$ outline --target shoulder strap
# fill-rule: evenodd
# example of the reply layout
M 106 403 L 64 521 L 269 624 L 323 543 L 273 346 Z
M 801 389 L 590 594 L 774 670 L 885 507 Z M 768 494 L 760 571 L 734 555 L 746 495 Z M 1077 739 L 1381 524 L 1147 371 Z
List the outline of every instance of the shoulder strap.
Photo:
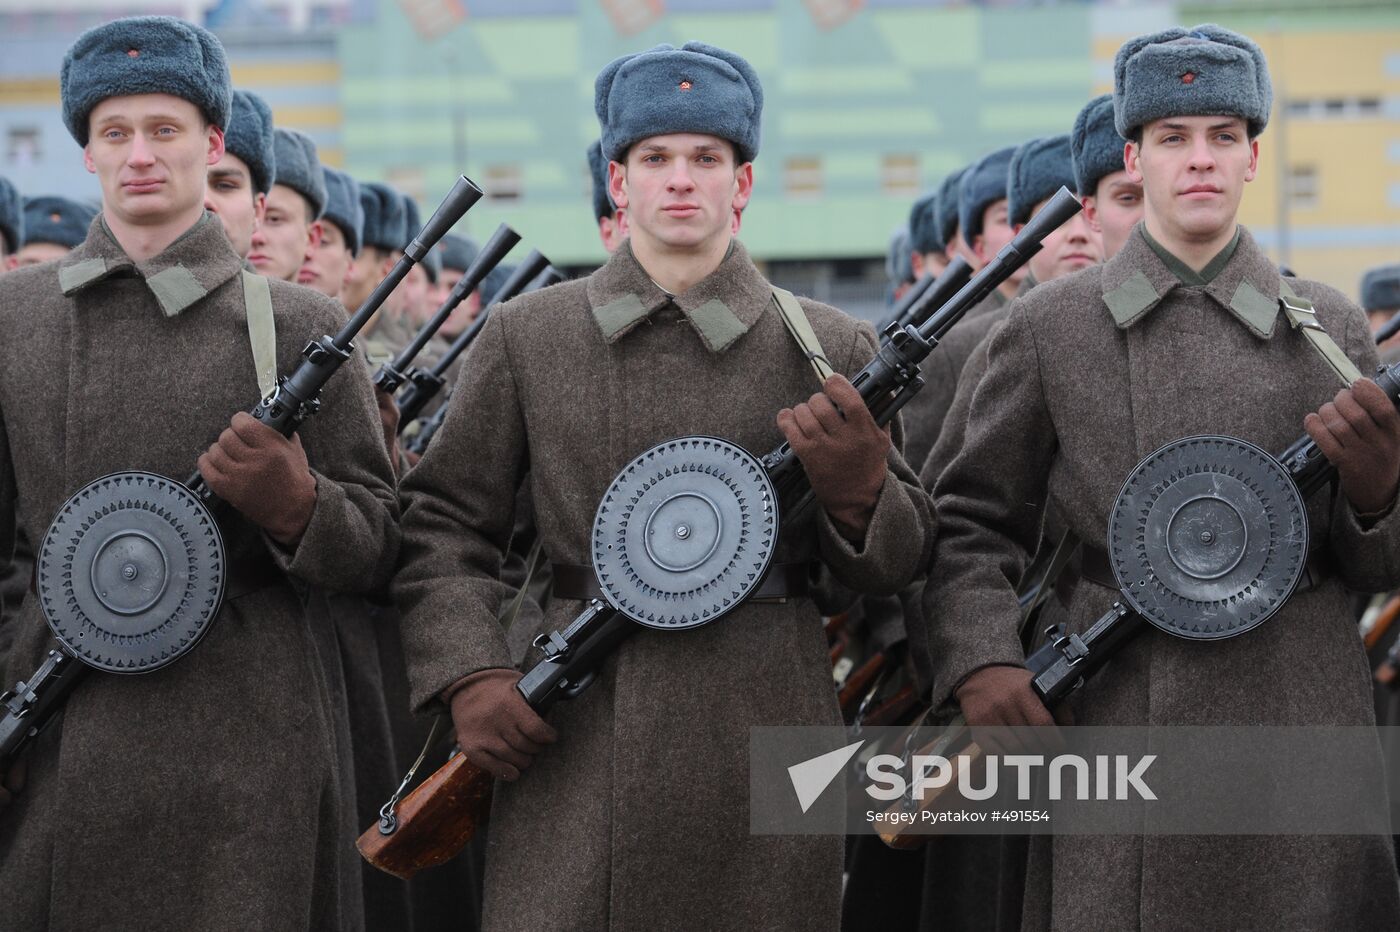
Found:
M 263 276 L 244 270 L 242 274 L 248 333 L 259 389 L 264 398 L 271 394 L 277 383 L 276 337 L 275 323 L 269 283 Z
M 1280 283 L 1280 307 L 1294 329 L 1300 330 L 1321 357 L 1347 386 L 1362 377 L 1361 373 L 1325 330 L 1317 318 L 1312 302 L 1296 294 L 1282 277 Z
M 824 354 L 822 347 L 807 317 L 793 293 L 771 285 L 774 300 L 780 315 L 787 329 L 797 343 L 804 356 L 808 359 L 819 381 L 823 383 L 834 373 L 834 369 Z

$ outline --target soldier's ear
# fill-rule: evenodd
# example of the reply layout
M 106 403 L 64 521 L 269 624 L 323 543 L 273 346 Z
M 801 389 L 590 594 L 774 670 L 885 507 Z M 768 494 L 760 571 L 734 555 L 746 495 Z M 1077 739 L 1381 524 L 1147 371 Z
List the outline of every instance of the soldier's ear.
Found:
M 308 258 L 318 248 L 322 241 L 324 236 L 324 226 L 322 220 L 316 220 L 309 225 L 308 230 Z
M 83 147 L 83 152 L 84 166 L 89 173 L 96 174 L 96 166 L 91 154 L 91 144 Z
M 207 165 L 214 165 L 220 160 L 225 152 L 225 139 L 223 129 L 211 124 L 207 127 L 208 137 Z
M 1259 159 L 1259 147 L 1257 139 L 1250 139 L 1249 142 L 1251 152 L 1249 165 L 1245 175 L 1245 182 L 1253 181 L 1257 174 Z
M 742 211 L 747 205 L 751 197 L 753 185 L 753 167 L 751 162 L 745 162 L 736 171 L 737 190 L 732 205 L 734 211 Z
M 608 180 L 609 194 L 617 211 L 624 209 L 628 206 L 628 195 L 626 183 L 626 168 L 623 163 L 616 161 L 610 161 L 608 167 Z
M 1125 170 L 1132 182 L 1139 185 L 1143 184 L 1143 177 L 1140 167 L 1140 156 L 1141 152 L 1140 145 L 1132 141 L 1126 141 L 1124 149 L 1124 160 Z
M 1084 218 L 1094 232 L 1102 234 L 1102 228 L 1096 205 L 1096 197 L 1093 195 L 1087 195 L 1081 198 L 1082 209 Z

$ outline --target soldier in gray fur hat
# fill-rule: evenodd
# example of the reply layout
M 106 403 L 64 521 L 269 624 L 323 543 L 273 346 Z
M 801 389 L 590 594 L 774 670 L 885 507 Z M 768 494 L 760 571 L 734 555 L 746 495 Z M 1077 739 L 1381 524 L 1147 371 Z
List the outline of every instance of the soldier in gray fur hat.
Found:
M 1063 187 L 1075 190 L 1069 133 L 1028 141 L 1016 149 L 1009 167 L 1008 192 L 1008 215 L 1014 229 L 1018 231 Z M 1043 238 L 1041 249 L 1033 255 L 1027 265 L 1028 273 L 1023 283 L 1026 288 L 1073 273 L 1103 260 L 1102 238 L 1079 213 Z
M 938 186 L 935 213 L 939 239 L 945 244 L 945 254 L 948 262 L 955 256 L 960 254 L 975 268 L 978 264 L 976 258 L 962 236 L 959 220 L 959 197 L 961 180 L 967 170 L 967 166 L 947 175 Z
M 1367 314 L 1372 331 L 1378 330 L 1400 311 L 1400 265 L 1390 264 L 1369 269 L 1363 276 L 1360 287 L 1360 297 L 1362 308 Z M 1396 334 L 1378 346 L 1383 362 L 1390 364 L 1400 357 L 1400 334 Z
M 907 225 L 911 258 L 911 270 L 915 280 L 925 274 L 936 276 L 947 267 L 947 243 L 942 237 L 938 217 L 939 195 L 936 189 L 924 193 L 912 204 Z
M 9 267 L 6 260 L 18 250 L 23 241 L 24 222 L 23 199 L 16 187 L 6 179 L 0 176 L 0 273 Z
M 138 469 L 183 480 L 194 466 L 223 505 L 219 521 L 227 557 L 228 597 L 198 648 L 150 677 L 92 673 L 75 686 L 63 709 L 62 727 L 47 730 L 0 779 L 0 885 L 5 897 L 2 926 L 18 929 L 363 929 L 348 787 L 346 702 L 329 621 L 304 610 L 307 588 L 364 592 L 382 585 L 398 550 L 397 503 L 368 378 L 360 367 L 343 367 L 321 393 L 321 411 L 288 439 L 245 413 L 296 361 L 309 336 L 335 332 L 345 319 L 339 307 L 318 293 L 248 272 L 217 219 L 206 212 L 207 167 L 223 153 L 230 80 L 221 45 L 207 30 L 171 18 L 143 17 L 106 23 L 81 35 L 64 58 L 61 87 L 64 116 L 102 190 L 102 212 L 79 247 L 62 259 L 0 277 L 0 329 L 21 339 L 0 371 L 0 418 L 10 439 L 0 465 L 0 576 L 8 566 L 15 531 L 41 541 L 52 517 L 77 488 L 116 471 Z M 53 643 L 37 599 L 26 599 L 6 621 L 0 675 L 7 686 L 32 674 Z M 133 846 L 131 827 L 145 825 L 141 843 Z
M 307 134 L 277 126 L 272 133 L 277 175 L 267 196 L 267 204 L 263 220 L 254 234 L 248 260 L 262 275 L 296 283 L 299 270 L 319 245 L 323 232 L 320 220 L 325 208 L 327 196 L 326 184 L 314 143 Z
M 339 300 L 360 248 L 364 219 L 358 183 L 347 174 L 321 165 L 326 191 L 326 208 L 321 220 L 321 239 L 298 271 L 297 282 Z
M 958 206 L 959 232 L 975 260 L 975 267 L 984 266 L 1015 234 L 1008 217 L 1007 193 L 1010 161 L 1016 150 L 1016 146 L 1009 146 L 990 153 L 971 165 L 961 177 L 958 187 Z M 999 292 L 1007 301 L 1014 297 L 1026 272 L 1024 267 L 999 287 Z
M 24 199 L 24 238 L 21 247 L 8 261 L 11 269 L 55 260 L 65 256 L 84 241 L 97 209 L 89 204 L 53 194 Z
M 225 149 L 223 155 L 208 168 L 205 207 L 220 219 L 236 252 L 245 258 L 251 250 L 252 236 L 264 219 L 266 199 L 276 172 L 271 109 L 261 97 L 249 91 L 234 90 L 232 96 L 230 124 L 225 133 Z
M 1348 591 L 1388 591 L 1400 583 L 1400 415 L 1376 384 L 1359 374 L 1374 370 L 1377 355 L 1360 309 L 1327 285 L 1284 277 L 1236 220 L 1239 204 L 1255 172 L 1270 100 L 1268 68 L 1252 40 L 1211 25 L 1141 36 L 1122 46 L 1115 61 L 1115 115 L 1129 176 L 1143 185 L 1146 213 L 1122 249 L 1103 264 L 1034 288 L 1014 304 L 991 342 L 962 437 L 934 486 L 940 534 L 923 601 L 926 651 L 934 666 L 933 703 L 955 700 L 971 726 L 1054 724 L 1032 688 L 1021 643 L 1015 581 L 1039 540 L 1047 506 L 1084 542 L 1072 588 L 1047 604 L 1040 622 L 1080 634 L 1121 596 L 1103 549 L 1112 503 L 1136 463 L 1165 443 L 1197 434 L 1228 434 L 1278 452 L 1306 430 L 1338 472 L 1338 490 L 1310 502 L 1309 580 L 1268 620 L 1268 630 L 1206 644 L 1175 638 L 1148 625 L 1067 703 L 1075 721 L 1086 725 L 1374 726 L 1373 698 Z M 1022 929 L 1251 927 L 1264 922 L 1349 928 L 1390 928 L 1400 913 L 1400 891 L 1390 839 L 1383 836 L 1067 836 L 1031 838 Z
M 437 285 L 432 293 L 430 303 L 436 308 L 441 306 L 478 254 L 479 246 L 472 238 L 448 232 L 439 242 L 434 251 L 438 253 L 442 269 Z M 437 333 L 443 338 L 450 341 L 475 319 L 481 308 L 481 289 L 477 288 L 460 303 Z
M 1071 134 L 1071 148 L 1076 191 L 1082 200 L 1084 218 L 1102 237 L 1104 256 L 1111 259 L 1122 247 L 1143 214 L 1142 185 L 1130 178 L 1124 164 L 1125 141 L 1119 134 L 1114 124 L 1113 94 L 1104 94 L 1090 101 L 1077 115 Z
M 607 928 L 621 932 L 700 924 L 708 929 L 837 930 L 843 838 L 754 836 L 748 829 L 748 733 L 757 722 L 839 726 L 819 612 L 804 584 L 783 582 L 783 604 L 747 604 L 700 632 L 639 632 L 621 645 L 591 691 L 540 716 L 522 698 L 507 639 L 497 620 L 505 590 L 498 576 L 515 517 L 516 492 L 528 471 L 541 540 L 555 572 L 546 630 L 567 624 L 591 598 L 590 517 L 608 484 L 633 457 L 664 439 L 699 432 L 765 450 L 789 438 L 812 481 L 817 507 L 784 525 L 783 561 L 820 561 L 853 588 L 894 591 L 916 572 L 932 531 L 924 494 L 843 374 L 822 379 L 783 321 L 807 322 L 836 373 L 853 374 L 875 353 L 874 331 L 832 308 L 773 290 L 733 235 L 734 215 L 751 196 L 763 97 L 754 69 L 735 53 L 694 42 L 617 59 L 600 72 L 594 92 L 613 203 L 627 211 L 631 235 L 595 274 L 517 298 L 494 311 L 475 344 L 434 444 L 402 481 L 407 545 L 395 584 L 416 708 L 448 709 L 466 759 L 502 779 L 494 794 L 483 925 L 495 929 Z M 671 780 L 694 780 L 695 760 L 705 760 L 701 793 L 664 792 Z M 668 682 L 666 703 L 653 700 L 661 671 Z

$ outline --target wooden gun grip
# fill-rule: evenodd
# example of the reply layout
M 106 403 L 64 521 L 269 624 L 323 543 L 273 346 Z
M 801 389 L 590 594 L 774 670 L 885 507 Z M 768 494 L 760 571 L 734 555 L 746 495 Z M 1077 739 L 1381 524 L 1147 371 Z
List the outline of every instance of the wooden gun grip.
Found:
M 956 788 L 961 767 L 968 766 L 974 774 L 982 772 L 986 764 L 984 750 L 974 741 L 969 741 L 955 752 L 957 756 L 948 757 L 953 768 L 952 777 L 946 785 L 927 792 L 922 800 L 913 800 L 913 812 L 952 810 L 961 804 L 961 799 Z M 896 823 L 894 827 L 879 831 L 879 837 L 891 848 L 902 850 L 918 848 L 928 841 L 930 834 L 917 832 L 915 826 Z M 909 806 L 909 801 L 901 798 L 887 811 L 893 813 Z M 933 742 L 920 749 L 920 755 L 934 751 L 938 742 Z
M 489 814 L 494 778 L 466 760 L 465 755 L 457 754 L 405 797 L 396 809 L 396 826 L 390 834 L 383 834 L 377 821 L 363 832 L 355 845 L 363 858 L 376 868 L 406 880 L 422 869 L 445 863 L 462 850 L 472 839 Z

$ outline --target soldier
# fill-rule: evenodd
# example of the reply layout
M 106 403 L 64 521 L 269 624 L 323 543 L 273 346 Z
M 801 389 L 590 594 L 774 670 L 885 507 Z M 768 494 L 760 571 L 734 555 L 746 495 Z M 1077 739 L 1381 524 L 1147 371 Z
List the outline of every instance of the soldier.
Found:
M 91 205 L 61 196 L 49 195 L 24 199 L 24 238 L 18 251 L 7 259 L 10 269 L 39 264 L 62 258 L 83 242 L 88 228 L 98 211 Z
M 1370 269 L 1363 276 L 1360 287 L 1361 304 L 1367 315 L 1370 329 L 1375 333 L 1400 311 L 1400 265 L 1386 265 Z M 1387 339 L 1379 348 L 1383 361 L 1390 363 L 1400 357 L 1400 334 Z
M 449 233 L 442 238 L 435 250 L 438 255 L 442 269 L 437 286 L 431 294 L 430 303 L 434 309 L 441 307 L 477 255 L 479 248 L 475 241 L 467 237 Z M 461 333 L 476 317 L 482 307 L 479 287 L 466 297 L 451 313 L 438 332 L 439 338 L 449 341 Z
M 605 250 L 611 255 L 628 234 L 628 230 L 625 211 L 618 209 L 613 203 L 608 190 L 608 160 L 602 156 L 601 141 L 594 141 L 589 147 L 587 155 L 592 183 L 592 203 L 600 239 Z
M 269 107 L 260 96 L 244 90 L 235 90 L 232 95 L 232 114 L 225 138 L 225 150 L 219 160 L 208 168 L 205 207 L 219 218 L 236 252 L 245 259 L 251 250 L 252 238 L 264 220 L 268 195 L 275 176 L 272 115 Z
M 1038 213 L 1062 186 L 1074 191 L 1075 185 L 1069 133 L 1029 141 L 1016 149 L 1009 167 L 1007 213 L 1012 229 L 1017 232 Z M 1038 283 L 1051 281 L 1103 261 L 1102 236 L 1091 227 L 1081 212 L 1042 239 L 1042 248 L 1030 258 L 1019 294 L 1023 294 Z
M 321 222 L 321 239 L 298 271 L 297 282 L 338 300 L 352 272 L 363 234 L 364 217 L 358 183 L 347 174 L 321 165 L 326 193 L 326 206 Z M 347 308 L 352 312 L 358 308 Z
M 907 226 L 901 225 L 892 234 L 887 252 L 885 268 L 889 284 L 887 290 L 887 303 L 891 306 L 898 302 L 915 280 L 913 269 L 909 230 Z
M 642 629 L 625 642 L 588 694 L 552 709 L 548 724 L 523 702 L 497 611 L 506 590 L 496 577 L 513 525 L 515 490 L 528 468 L 542 539 L 556 570 L 550 627 L 566 624 L 589 599 L 591 516 L 604 490 L 630 458 L 662 440 L 694 432 L 726 437 L 751 449 L 768 449 L 786 436 L 801 456 L 821 507 L 787 524 L 779 561 L 823 561 L 848 585 L 893 592 L 919 569 L 930 533 L 923 496 L 845 378 L 832 376 L 821 393 L 808 360 L 786 329 L 773 290 L 729 231 L 751 192 L 763 92 L 750 65 L 730 52 L 693 42 L 618 59 L 598 75 L 596 100 L 613 201 L 627 212 L 631 235 L 598 273 L 514 300 L 493 313 L 471 353 L 439 437 L 402 483 L 408 545 L 395 584 L 417 708 L 448 708 L 467 759 L 505 780 L 494 796 L 483 921 L 490 928 L 652 928 L 701 922 L 712 929 L 781 928 L 837 928 L 843 840 L 749 835 L 745 754 L 750 724 L 840 724 L 820 618 L 796 572 L 780 571 L 784 604 L 745 604 L 721 622 L 673 637 Z M 874 331 L 829 307 L 803 300 L 798 306 L 838 372 L 853 373 L 875 352 Z M 696 760 L 705 760 L 700 792 L 665 792 L 673 779 L 696 786 Z
M 925 274 L 938 275 L 947 267 L 947 244 L 942 240 L 938 219 L 938 191 L 934 190 L 926 193 L 914 202 L 908 220 L 908 230 L 912 270 L 915 280 Z
M 1112 94 L 1104 94 L 1090 101 L 1077 115 L 1071 135 L 1071 150 L 1074 167 L 1075 188 L 1082 201 L 1084 218 L 1101 236 L 1105 260 L 1118 253 L 1143 215 L 1142 186 L 1130 177 L 1124 165 L 1123 154 L 1126 142 L 1119 134 L 1114 124 Z
M 432 250 L 422 262 L 414 266 L 396 291 L 400 299 L 398 309 L 404 331 L 411 337 L 431 315 L 436 306 L 430 306 L 430 294 L 436 283 L 440 266 L 440 254 Z M 402 195 L 408 231 L 415 231 L 421 227 L 421 220 L 417 204 L 410 196 Z
M 20 247 L 23 241 L 24 224 L 23 198 L 11 182 L 0 176 L 0 274 L 9 269 L 8 260 Z
M 1400 416 L 1372 381 L 1359 378 L 1337 393 L 1338 373 L 1323 350 L 1285 318 L 1279 296 L 1295 293 L 1311 303 L 1324 330 L 1366 372 L 1377 360 L 1360 311 L 1335 290 L 1310 281 L 1284 280 L 1236 219 L 1245 184 L 1254 178 L 1272 97 L 1266 62 L 1254 42 L 1219 27 L 1206 25 L 1140 37 L 1120 48 L 1115 61 L 1115 122 L 1127 145 L 1126 171 L 1146 192 L 1144 221 L 1108 263 L 1037 287 L 1016 303 L 991 344 L 988 369 L 973 395 L 965 442 L 935 486 L 940 535 L 924 602 L 928 653 L 935 665 L 934 704 L 954 697 L 972 726 L 1053 722 L 1031 687 L 1020 638 L 1015 580 L 1040 538 L 1042 512 L 1049 507 L 1085 543 L 1081 576 L 1063 601 L 1050 601 L 1042 620 L 1080 633 L 1119 596 L 1101 547 L 1112 502 L 1137 461 L 1165 442 L 1196 434 L 1228 434 L 1279 451 L 1306 429 L 1339 472 L 1340 495 L 1312 502 L 1312 540 L 1334 558 L 1332 570 L 1316 562 L 1309 582 L 1268 621 L 1268 631 L 1201 646 L 1147 628 L 1075 695 L 1073 719 L 1091 725 L 1374 725 L 1370 686 L 1345 587 L 1374 592 L 1400 582 L 1400 510 L 1393 507 L 1400 478 Z M 1032 838 L 1023 927 L 1178 928 L 1257 926 L 1263 915 L 1295 924 L 1350 928 L 1388 928 L 1400 910 L 1400 891 L 1389 841 L 1383 838 L 1057 836 Z
M 300 268 L 319 246 L 324 231 L 320 218 L 326 206 L 327 191 L 314 143 L 309 137 L 297 131 L 278 127 L 273 130 L 274 157 L 276 173 L 262 221 L 253 235 L 248 260 L 260 274 L 288 282 L 296 282 Z
M 207 167 L 219 159 L 231 103 L 226 53 L 212 33 L 171 17 L 139 17 L 107 23 L 81 35 L 65 56 L 60 81 L 63 118 L 102 188 L 102 211 L 81 247 L 60 261 L 10 273 L 0 280 L 0 316 L 13 355 L 0 372 L 0 414 L 15 444 L 0 443 L 0 540 L 8 542 L 17 526 L 37 541 L 68 495 L 95 477 L 130 468 L 183 478 L 194 460 L 211 490 L 228 506 L 221 524 L 228 560 L 226 602 L 196 651 L 145 677 L 91 673 L 68 698 L 61 726 L 42 734 L 3 782 L 27 769 L 27 784 L 0 818 L 0 887 L 5 890 L 4 925 L 15 929 L 139 928 L 143 929 L 360 928 L 357 870 L 344 833 L 338 774 L 348 763 L 334 729 L 344 704 L 322 677 L 328 641 L 301 607 L 299 586 L 355 591 L 381 584 L 398 551 L 397 510 L 389 465 L 378 437 L 371 390 L 362 369 L 347 366 L 324 391 L 320 413 L 289 440 L 241 411 L 268 388 L 262 358 L 287 372 L 310 335 L 334 332 L 344 320 L 340 308 L 316 293 L 246 272 L 218 220 L 204 211 Z M 3 673 L 7 684 L 35 669 L 51 641 L 36 599 L 23 604 Z
M 939 238 L 945 245 L 945 260 L 949 262 L 956 256 L 960 255 L 976 269 L 978 265 L 978 260 L 962 237 L 959 222 L 959 197 L 961 181 L 969 168 L 966 166 L 945 177 L 938 187 L 935 205 L 935 215 Z
M 1017 147 L 1009 146 L 990 153 L 970 166 L 959 182 L 958 209 L 960 234 L 977 261 L 978 268 L 988 263 L 1015 235 L 1008 217 L 1007 190 L 1010 163 Z M 1002 306 L 1015 296 L 1027 270 L 1023 267 L 1000 286 L 999 293 L 1004 300 L 978 309 L 985 310 Z
M 361 203 L 364 214 L 364 232 L 360 255 L 352 268 L 342 295 L 344 305 L 352 310 L 360 306 L 397 261 L 409 239 L 406 201 L 391 186 L 376 182 L 362 182 L 360 186 Z M 374 363 L 386 361 L 412 337 L 403 321 L 404 290 L 398 287 L 390 296 L 366 330 L 362 342 Z

